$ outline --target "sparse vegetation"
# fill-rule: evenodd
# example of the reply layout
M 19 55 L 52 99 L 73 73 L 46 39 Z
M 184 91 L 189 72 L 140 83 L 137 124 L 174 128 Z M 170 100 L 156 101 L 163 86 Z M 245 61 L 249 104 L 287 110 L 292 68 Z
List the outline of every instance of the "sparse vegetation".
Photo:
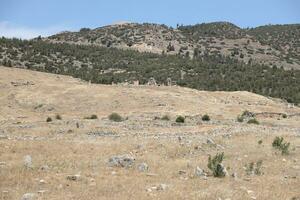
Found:
M 170 117 L 168 115 L 164 115 L 161 119 L 161 120 L 168 121 L 170 120 Z
M 183 116 L 179 116 L 176 118 L 176 122 L 179 123 L 184 123 L 185 122 L 185 118 Z
M 283 119 L 284 118 L 287 118 L 287 114 L 282 114 Z
M 52 122 L 52 118 L 51 117 L 47 117 L 46 122 Z
M 272 146 L 276 149 L 280 150 L 283 155 L 285 155 L 289 154 L 289 150 L 290 144 L 289 142 L 284 142 L 284 138 L 282 137 L 276 137 L 273 141 Z
M 243 123 L 244 119 L 243 117 L 239 115 L 237 118 L 237 121 L 241 123 L 242 121 Z
M 249 175 L 261 175 L 263 174 L 261 170 L 263 162 L 264 161 L 260 160 L 259 161 L 255 163 L 253 162 L 252 162 L 248 164 L 247 163 L 245 167 L 246 169 L 246 173 Z
M 108 119 L 115 122 L 119 122 L 123 121 L 123 119 L 118 113 L 114 113 L 110 114 L 108 118 L 110 118 Z
M 59 120 L 63 120 L 62 119 L 61 115 L 57 114 L 56 113 L 55 119 Z
M 259 140 L 258 143 L 260 145 L 264 142 L 261 140 Z
M 224 170 L 225 170 L 224 165 L 223 167 L 222 162 L 224 158 L 224 154 L 223 152 L 221 153 L 217 153 L 212 159 L 211 156 L 209 156 L 208 161 L 208 165 L 207 165 L 210 170 L 212 171 L 214 176 L 217 177 L 222 177 L 226 176 L 226 174 Z
M 210 121 L 210 119 L 209 115 L 206 114 L 202 116 L 202 121 Z
M 251 119 L 249 119 L 247 123 L 250 124 L 254 124 L 258 125 L 259 123 L 257 119 L 255 118 Z
M 94 114 L 90 115 L 92 116 L 88 116 L 83 119 L 88 119 L 93 120 L 94 119 L 98 119 L 98 116 Z

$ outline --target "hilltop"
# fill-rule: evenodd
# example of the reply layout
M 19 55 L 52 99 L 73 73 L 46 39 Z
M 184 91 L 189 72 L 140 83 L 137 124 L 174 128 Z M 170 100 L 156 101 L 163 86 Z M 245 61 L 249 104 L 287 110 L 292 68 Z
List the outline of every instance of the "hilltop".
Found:
M 66 32 L 45 38 L 42 40 L 53 42 L 65 42 L 73 44 L 93 45 L 105 47 L 114 47 L 122 49 L 133 49 L 142 52 L 148 52 L 161 54 L 164 53 L 173 55 L 178 54 L 192 57 L 204 55 L 218 55 L 229 56 L 247 63 L 252 62 L 291 69 L 300 69 L 300 59 L 299 55 L 300 51 L 298 45 L 300 41 L 300 24 L 282 25 L 269 25 L 248 29 L 243 29 L 229 22 L 215 22 L 213 23 L 207 23 L 185 26 L 178 25 L 176 29 L 165 25 L 144 23 L 146 24 L 128 23 L 124 23 L 101 27 L 94 29 L 83 28 L 78 32 Z

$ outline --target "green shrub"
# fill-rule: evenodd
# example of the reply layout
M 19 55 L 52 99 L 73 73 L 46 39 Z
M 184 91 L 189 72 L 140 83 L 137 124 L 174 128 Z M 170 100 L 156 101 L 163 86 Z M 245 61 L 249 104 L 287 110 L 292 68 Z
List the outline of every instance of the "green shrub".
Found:
M 98 119 L 97 115 L 93 114 L 92 115 L 84 118 L 85 119 Z
M 109 115 L 109 120 L 116 122 L 120 122 L 124 120 L 123 119 L 118 113 L 113 113 Z
M 284 142 L 284 138 L 282 137 L 276 137 L 273 141 L 272 146 L 276 149 L 280 150 L 283 155 L 289 154 L 289 150 L 290 144 L 289 142 Z
M 238 123 L 239 122 L 243 122 L 244 120 L 244 118 L 243 117 L 239 115 L 237 118 Z
M 261 170 L 263 161 L 261 160 L 259 160 L 259 161 L 255 163 L 253 162 L 250 163 L 246 165 L 245 164 L 246 172 L 249 176 L 250 175 L 254 174 L 257 175 L 261 175 L 263 174 Z
M 52 118 L 51 117 L 47 117 L 46 122 L 52 122 Z
M 257 124 L 258 126 L 259 122 L 258 123 L 257 119 L 254 118 L 252 119 L 251 119 L 246 123 L 251 124 Z
M 62 120 L 62 119 L 61 115 L 58 114 L 54 117 L 58 120 Z
M 254 117 L 255 116 L 254 113 L 251 112 L 247 110 L 245 110 L 242 114 L 241 116 L 244 117 Z
M 209 156 L 208 161 L 208 165 L 207 165 L 210 170 L 212 171 L 214 176 L 217 177 L 222 177 L 226 176 L 226 172 L 223 165 L 222 166 L 222 162 L 224 158 L 224 154 L 223 152 L 221 153 L 217 153 L 212 159 L 211 156 Z
M 162 120 L 169 121 L 170 119 L 171 118 L 167 115 L 165 115 L 160 119 Z
M 261 140 L 259 140 L 258 143 L 260 145 L 264 142 Z
M 185 118 L 183 116 L 179 116 L 176 118 L 176 122 L 179 123 L 184 123 L 185 122 Z
M 210 119 L 209 115 L 206 114 L 202 116 L 202 121 L 210 121 Z
M 282 114 L 283 119 L 284 118 L 287 118 L 287 114 Z

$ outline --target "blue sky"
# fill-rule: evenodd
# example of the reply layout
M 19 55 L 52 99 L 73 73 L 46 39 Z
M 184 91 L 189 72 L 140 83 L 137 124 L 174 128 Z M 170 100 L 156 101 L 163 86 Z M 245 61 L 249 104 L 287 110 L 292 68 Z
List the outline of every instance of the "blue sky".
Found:
M 83 27 L 94 28 L 122 21 L 163 23 L 175 27 L 177 23 L 182 24 L 192 24 L 217 21 L 229 21 L 241 27 L 253 27 L 266 24 L 300 23 L 300 0 L 211 0 L 207 1 L 195 0 L 105 0 L 0 0 L 0 36 L 27 38 L 31 38 L 40 35 L 47 36 L 65 30 L 77 30 Z

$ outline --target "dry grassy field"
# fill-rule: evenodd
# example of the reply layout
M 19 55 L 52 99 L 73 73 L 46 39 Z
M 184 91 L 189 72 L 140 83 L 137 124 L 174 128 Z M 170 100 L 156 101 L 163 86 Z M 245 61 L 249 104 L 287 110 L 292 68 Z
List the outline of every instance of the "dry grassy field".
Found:
M 300 200 L 300 109 L 277 99 L 273 99 L 247 92 L 214 92 L 200 91 L 174 86 L 170 87 L 105 85 L 94 85 L 70 77 L 12 68 L 0 67 L 0 200 L 22 199 L 27 200 L 36 199 L 40 200 L 127 199 L 190 199 L 235 200 L 257 199 Z M 208 167 L 208 158 L 224 151 L 223 165 L 228 169 L 225 177 L 214 177 L 212 172 Z M 285 141 L 290 142 L 289 153 L 283 156 L 281 151 L 271 146 L 275 136 L 283 137 Z M 259 124 L 251 124 L 237 121 L 237 117 L 246 110 L 254 114 Z M 124 161 L 126 165 L 116 166 L 111 163 L 111 157 L 128 154 L 128 159 Z M 113 113 L 118 113 L 123 119 L 117 123 L 107 117 Z M 175 122 L 179 114 L 185 118 L 184 124 Z M 202 121 L 202 115 L 208 114 L 211 121 Z M 197 173 L 197 167 L 204 170 L 204 174 Z M 162 116 L 169 116 L 168 120 L 163 120 Z M 88 119 L 92 115 L 96 115 L 95 119 Z M 253 169 L 249 166 L 254 163 Z

